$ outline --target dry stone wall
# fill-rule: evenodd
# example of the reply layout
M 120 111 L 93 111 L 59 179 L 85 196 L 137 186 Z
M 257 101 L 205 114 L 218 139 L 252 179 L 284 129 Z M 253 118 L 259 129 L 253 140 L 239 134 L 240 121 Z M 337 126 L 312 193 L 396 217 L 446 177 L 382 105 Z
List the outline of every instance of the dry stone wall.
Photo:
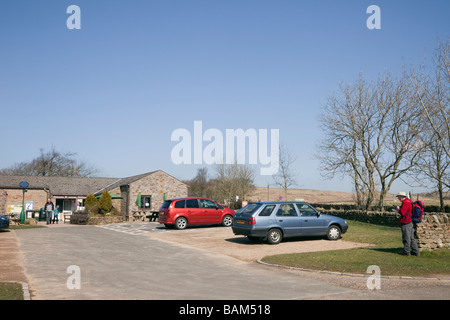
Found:
M 434 250 L 442 248 L 450 248 L 449 223 L 449 214 L 425 214 L 421 223 L 417 224 L 416 231 L 416 236 L 419 248 L 422 250 Z

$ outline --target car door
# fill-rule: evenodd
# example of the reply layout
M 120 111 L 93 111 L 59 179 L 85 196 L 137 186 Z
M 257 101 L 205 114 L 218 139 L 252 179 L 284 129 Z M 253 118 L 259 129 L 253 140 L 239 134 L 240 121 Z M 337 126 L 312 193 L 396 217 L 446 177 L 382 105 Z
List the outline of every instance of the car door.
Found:
M 301 227 L 301 235 L 311 236 L 322 235 L 327 231 L 324 230 L 325 226 L 325 221 L 315 209 L 306 203 L 297 203 L 296 205 L 300 213 Z
M 288 203 L 286 204 L 280 204 L 276 213 L 276 219 L 277 223 L 283 230 L 285 236 L 295 236 L 301 234 L 301 221 L 294 205 Z
M 202 211 L 200 208 L 199 204 L 198 199 L 186 199 L 186 203 L 185 214 L 189 224 L 201 224 L 202 218 Z
M 221 214 L 223 210 L 219 210 L 217 204 L 214 202 L 210 200 L 206 199 L 199 199 L 200 206 L 201 212 L 201 223 L 208 224 L 217 224 L 221 222 L 220 220 Z

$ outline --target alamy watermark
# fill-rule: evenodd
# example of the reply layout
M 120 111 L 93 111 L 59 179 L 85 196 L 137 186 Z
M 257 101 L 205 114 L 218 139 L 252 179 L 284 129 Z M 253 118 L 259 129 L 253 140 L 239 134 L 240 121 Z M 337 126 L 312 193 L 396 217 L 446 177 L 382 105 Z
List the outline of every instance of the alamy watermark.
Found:
M 243 129 L 226 129 L 224 133 L 218 129 L 212 128 L 203 131 L 203 125 L 202 121 L 194 121 L 193 133 L 186 128 L 180 128 L 173 131 L 171 135 L 171 141 L 179 142 L 173 148 L 171 152 L 171 159 L 174 164 L 205 164 L 209 165 L 214 164 L 239 164 L 260 165 L 260 175 L 273 175 L 277 173 L 279 168 L 279 129 L 270 129 L 270 143 L 269 141 L 269 129 L 261 129 L 257 130 L 252 128 L 244 131 Z
M 371 265 L 367 267 L 366 273 L 371 274 L 368 278 L 366 282 L 366 285 L 369 290 L 374 290 L 374 289 L 378 290 L 381 289 L 381 274 L 380 267 L 376 265 Z
M 66 282 L 66 285 L 69 290 L 80 289 L 81 289 L 81 270 L 79 266 L 75 265 L 71 265 L 67 267 L 67 273 L 70 274 Z

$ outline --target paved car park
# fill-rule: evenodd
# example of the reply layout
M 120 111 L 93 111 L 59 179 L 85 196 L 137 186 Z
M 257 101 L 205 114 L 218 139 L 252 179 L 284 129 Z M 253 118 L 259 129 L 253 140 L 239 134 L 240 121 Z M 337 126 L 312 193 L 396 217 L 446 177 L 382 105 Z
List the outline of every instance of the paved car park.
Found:
M 25 257 L 24 264 L 34 299 L 228 299 L 297 299 L 319 297 L 325 295 L 344 293 L 351 290 L 308 279 L 299 280 L 297 276 L 283 271 L 276 272 L 261 265 L 241 261 L 236 259 L 162 241 L 145 236 L 127 233 L 102 227 L 86 226 L 75 227 L 22 230 L 16 232 L 20 242 L 20 247 Z M 69 273 L 71 267 L 79 271 L 80 289 L 69 289 L 67 283 L 75 279 L 75 273 Z M 146 232 L 166 232 L 157 228 L 150 228 Z M 142 230 L 141 225 L 132 226 Z
M 17 259 L 21 264 L 31 291 L 32 299 L 173 299 L 177 300 L 194 299 L 206 300 L 223 299 L 269 300 L 314 299 L 448 299 L 449 281 L 382 280 L 382 290 L 367 290 L 365 278 L 328 275 L 269 267 L 253 262 L 263 255 L 274 254 L 272 250 L 282 252 L 325 249 L 327 245 L 334 245 L 337 250 L 353 245 L 344 241 L 313 240 L 287 241 L 275 246 L 251 243 L 246 238 L 234 236 L 230 228 L 216 227 L 189 228 L 181 231 L 167 229 L 157 223 L 125 223 L 116 225 L 92 226 L 52 225 L 48 228 L 23 230 L 0 234 L 0 240 L 14 233 L 22 259 Z M 72 288 L 78 282 L 80 288 Z

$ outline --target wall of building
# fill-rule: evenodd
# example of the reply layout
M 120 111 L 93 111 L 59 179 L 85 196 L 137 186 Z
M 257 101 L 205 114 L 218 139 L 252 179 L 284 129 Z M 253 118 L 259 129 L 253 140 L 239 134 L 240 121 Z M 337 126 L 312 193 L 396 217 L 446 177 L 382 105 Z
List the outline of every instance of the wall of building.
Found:
M 0 214 L 8 214 L 8 206 L 13 205 L 22 205 L 22 189 L 0 189 Z M 33 201 L 33 209 L 38 210 L 43 207 L 47 200 L 48 195 L 46 191 L 42 190 L 38 190 L 28 189 L 24 196 L 25 202 L 29 201 Z
M 151 195 L 151 207 L 148 211 L 158 211 L 164 200 L 164 192 L 166 195 L 166 199 L 185 197 L 187 196 L 187 185 L 161 171 L 157 171 L 137 181 L 130 183 L 128 196 L 123 191 L 127 188 L 124 186 L 116 188 L 110 192 L 123 196 L 121 213 L 125 214 L 124 210 L 125 208 L 130 215 L 134 211 L 140 210 L 135 203 L 139 192 L 143 195 Z M 126 204 L 127 200 L 126 195 L 128 198 L 128 203 Z

